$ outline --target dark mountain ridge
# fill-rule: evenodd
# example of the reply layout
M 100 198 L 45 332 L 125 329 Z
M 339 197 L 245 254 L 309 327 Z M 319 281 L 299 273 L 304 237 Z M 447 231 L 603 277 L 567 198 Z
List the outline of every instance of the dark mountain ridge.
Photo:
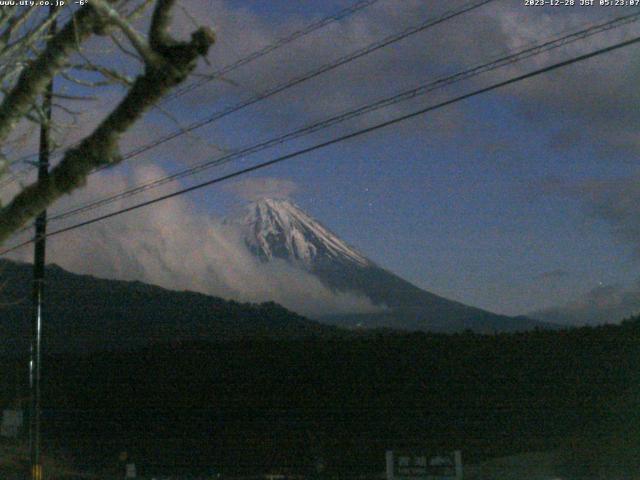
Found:
M 257 304 L 242 303 L 188 291 L 173 291 L 140 282 L 109 280 L 71 273 L 55 265 L 48 265 L 46 271 L 46 282 L 44 340 L 45 349 L 51 352 L 88 351 L 131 348 L 158 343 L 196 341 L 217 341 L 249 336 L 290 337 L 339 334 L 339 329 L 309 320 L 272 302 Z M 3 285 L 0 291 L 0 354 L 27 351 L 30 326 L 32 265 L 0 259 L 0 279 Z

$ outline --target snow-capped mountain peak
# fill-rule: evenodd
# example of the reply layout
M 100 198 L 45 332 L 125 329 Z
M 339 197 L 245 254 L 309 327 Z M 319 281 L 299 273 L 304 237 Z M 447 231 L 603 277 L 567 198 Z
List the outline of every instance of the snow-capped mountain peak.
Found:
M 469 328 L 484 333 L 499 331 L 514 331 L 544 325 L 529 319 L 502 316 L 457 302 L 423 290 L 389 271 L 379 267 L 288 200 L 264 198 L 247 206 L 241 214 L 227 219 L 226 223 L 235 225 L 240 228 L 246 244 L 257 257 L 266 262 L 273 259 L 281 259 L 301 266 L 335 293 L 368 297 L 373 305 L 380 307 L 381 311 L 373 312 L 333 315 L 326 320 L 341 326 L 354 327 L 388 327 L 396 329 L 448 332 L 462 331 Z
M 242 215 L 232 220 L 241 226 L 247 244 L 257 255 L 265 260 L 280 258 L 291 261 L 302 262 L 308 269 L 324 261 L 337 261 L 365 266 L 372 264 L 360 253 L 351 247 L 289 200 L 284 199 L 264 198 L 248 205 Z

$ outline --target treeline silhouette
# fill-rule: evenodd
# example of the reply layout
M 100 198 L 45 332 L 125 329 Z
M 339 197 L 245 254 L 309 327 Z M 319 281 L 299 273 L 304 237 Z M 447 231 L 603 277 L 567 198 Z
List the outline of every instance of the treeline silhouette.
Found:
M 148 471 L 213 469 L 227 473 L 261 473 L 278 470 L 310 472 L 322 461 L 326 473 L 372 473 L 384 470 L 384 450 L 391 448 L 426 447 L 434 451 L 461 449 L 466 463 L 523 452 L 561 450 L 567 452 L 567 469 L 576 472 L 604 471 L 603 462 L 613 468 L 638 469 L 637 439 L 640 435 L 639 406 L 640 316 L 617 325 L 496 335 L 375 332 L 353 337 L 310 337 L 294 339 L 252 338 L 210 343 L 173 343 L 124 352 L 107 352 L 78 356 L 52 356 L 44 359 L 44 436 L 50 448 L 64 447 L 89 468 L 108 467 L 124 449 Z M 2 374 L 2 404 L 11 403 L 15 391 L 14 374 Z M 3 360 L 2 372 L 14 372 L 25 364 L 13 359 Z

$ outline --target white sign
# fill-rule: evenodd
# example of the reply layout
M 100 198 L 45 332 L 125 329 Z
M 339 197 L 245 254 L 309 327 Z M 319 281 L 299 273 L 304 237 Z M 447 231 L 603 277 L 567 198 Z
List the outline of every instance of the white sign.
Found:
M 2 422 L 0 429 L 0 435 L 4 437 L 14 438 L 17 437 L 20 430 L 23 424 L 23 412 L 20 410 L 7 409 L 3 411 Z
M 136 468 L 135 464 L 131 463 L 126 465 L 126 473 L 125 478 L 136 478 Z
M 397 453 L 393 451 L 386 451 L 386 474 L 387 480 L 462 480 L 463 476 L 462 471 L 461 451 L 455 451 L 450 454 L 438 455 L 429 454 L 425 452 L 413 453 Z

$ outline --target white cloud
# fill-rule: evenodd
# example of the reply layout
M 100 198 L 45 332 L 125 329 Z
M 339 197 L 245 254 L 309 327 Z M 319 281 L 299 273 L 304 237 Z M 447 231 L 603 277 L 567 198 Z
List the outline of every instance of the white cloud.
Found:
M 554 307 L 529 314 L 533 318 L 565 325 L 593 325 L 609 323 L 619 323 L 624 319 L 640 313 L 640 282 L 630 288 L 625 288 L 620 285 L 600 285 L 592 289 L 577 299 L 562 306 Z
M 504 54 L 611 18 L 613 11 L 597 7 L 587 8 L 546 9 L 523 8 L 520 0 L 497 2 L 484 6 L 336 69 L 268 100 L 266 109 L 260 108 L 251 112 L 264 128 L 286 129 L 358 106 L 392 93 Z M 640 146 L 636 130 L 638 89 L 627 88 L 637 76 L 638 63 L 633 61 L 638 49 L 631 48 L 518 84 L 497 93 L 498 98 L 517 107 L 517 113 L 525 120 L 538 117 L 542 125 L 551 115 L 562 117 L 563 131 L 577 130 L 584 133 L 583 141 L 595 140 L 602 153 L 637 150 Z M 215 96 L 246 97 L 262 91 L 420 22 L 461 6 L 464 2 L 436 6 L 417 1 L 385 0 L 320 30 L 229 74 L 240 88 L 216 83 L 192 92 L 184 101 L 193 106 L 211 104 Z M 222 0 L 194 0 L 188 7 L 195 18 L 214 27 L 218 33 L 218 43 L 209 56 L 214 68 L 226 65 L 304 26 L 310 19 L 291 15 L 276 23 L 271 17 L 261 16 L 246 7 Z M 631 24 L 566 46 L 473 80 L 465 88 L 489 84 L 494 79 L 502 79 L 627 38 L 634 32 L 635 25 Z M 351 126 L 384 120 L 414 109 L 424 99 L 396 105 L 358 120 L 348 122 Z M 461 133 L 467 123 L 463 115 L 449 113 L 449 128 Z M 177 17 L 177 28 L 186 32 L 193 28 L 192 22 Z M 430 103 L 440 100 L 439 94 L 431 93 L 426 100 Z M 616 10 L 615 15 L 627 14 L 629 10 Z M 428 117 L 438 122 L 439 113 Z
M 612 235 L 615 240 L 631 246 L 636 260 L 640 259 L 640 177 L 636 176 L 630 178 L 596 179 L 573 182 L 551 178 L 541 189 L 546 194 L 553 194 L 578 198 L 582 201 L 585 212 L 590 218 L 605 222 L 609 227 Z M 640 281 L 634 285 L 626 287 L 622 285 L 599 285 L 576 299 L 563 305 L 532 313 L 535 318 L 561 323 L 582 324 L 617 323 L 628 316 L 640 314 Z M 559 277 L 554 272 L 550 272 L 555 277 Z
M 142 281 L 177 290 L 191 290 L 235 300 L 252 302 L 275 301 L 299 313 L 314 317 L 331 313 L 364 312 L 380 310 L 366 298 L 353 294 L 337 293 L 324 286 L 317 278 L 300 269 L 285 262 L 262 263 L 248 251 L 236 228 L 204 214 L 195 212 L 187 199 L 175 198 L 147 208 L 128 213 L 97 224 L 52 237 L 48 243 L 48 261 L 56 263 L 73 272 L 109 278 Z M 81 198 L 95 198 L 124 188 L 131 183 L 143 182 L 164 174 L 157 166 L 136 168 L 132 179 L 127 181 L 117 173 L 106 173 L 94 176 L 87 189 L 82 192 Z M 30 247 L 12 255 L 22 260 L 31 260 Z M 268 179 L 267 184 L 276 185 L 276 179 Z

